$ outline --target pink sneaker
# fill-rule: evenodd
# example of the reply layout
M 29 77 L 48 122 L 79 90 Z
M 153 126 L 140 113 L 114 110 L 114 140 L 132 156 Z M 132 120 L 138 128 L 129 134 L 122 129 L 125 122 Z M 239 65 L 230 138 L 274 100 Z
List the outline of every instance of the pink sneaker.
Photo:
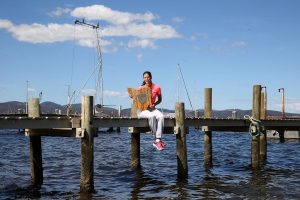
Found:
M 157 150 L 162 151 L 163 150 L 165 145 L 163 141 L 161 140 L 157 142 L 153 142 L 153 145 Z

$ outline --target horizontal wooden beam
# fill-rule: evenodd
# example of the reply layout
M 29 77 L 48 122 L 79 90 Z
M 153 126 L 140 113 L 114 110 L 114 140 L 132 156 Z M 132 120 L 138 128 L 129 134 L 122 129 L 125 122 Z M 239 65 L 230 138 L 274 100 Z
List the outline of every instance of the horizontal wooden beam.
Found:
M 11 117 L 5 118 L 7 117 L 1 117 L 0 120 L 0 129 L 39 129 L 60 128 L 80 128 L 78 127 L 72 127 L 72 119 L 68 118 L 63 118 L 57 117 L 59 118 L 38 117 L 34 118 L 25 117 L 21 117 L 15 118 Z
M 84 131 L 81 131 L 81 128 L 76 128 L 78 129 L 72 128 L 74 129 L 25 129 L 25 135 L 28 136 L 43 136 L 60 137 L 68 137 L 83 138 L 84 136 Z
M 227 119 L 209 118 L 186 118 L 186 126 L 193 127 L 200 127 L 204 126 L 213 127 L 249 127 L 250 123 L 249 121 L 242 119 Z
M 46 129 L 69 128 L 81 128 L 81 121 L 79 117 L 12 117 L 6 117 L 2 116 L 4 117 L 0 117 L 0 129 Z M 215 131 L 247 131 L 250 124 L 249 120 L 241 119 L 229 119 L 207 118 L 186 118 L 185 121 L 187 127 L 194 127 L 196 128 L 209 127 L 210 130 Z M 147 119 L 129 118 L 99 118 L 93 117 L 93 126 L 98 128 L 109 127 L 125 127 L 146 128 L 148 127 L 148 123 Z M 261 126 L 264 126 L 268 130 L 300 130 L 300 119 L 269 119 L 267 120 L 262 120 Z M 165 118 L 165 127 L 170 128 L 167 130 L 171 130 L 175 125 L 175 118 Z

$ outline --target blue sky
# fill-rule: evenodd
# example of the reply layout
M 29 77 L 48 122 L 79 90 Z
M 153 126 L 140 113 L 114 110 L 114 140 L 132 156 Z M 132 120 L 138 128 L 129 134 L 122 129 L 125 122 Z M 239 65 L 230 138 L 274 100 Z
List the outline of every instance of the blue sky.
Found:
M 51 101 L 66 105 L 68 85 L 79 94 L 74 102 L 81 102 L 80 96 L 94 94 L 96 75 L 89 78 L 97 64 L 97 56 L 95 48 L 95 30 L 73 24 L 75 19 L 84 19 L 88 22 L 95 24 L 99 22 L 103 57 L 104 104 L 121 105 L 128 108 L 131 101 L 126 95 L 127 87 L 136 87 L 142 82 L 142 74 L 146 69 L 152 72 L 154 82 L 162 86 L 163 98 L 163 107 L 172 109 L 178 98 L 186 104 L 185 108 L 190 109 L 182 81 L 178 79 L 177 65 L 180 64 L 191 100 L 194 108 L 203 108 L 204 88 L 209 87 L 213 88 L 213 109 L 229 109 L 233 108 L 252 109 L 252 89 L 255 84 L 267 86 L 268 98 L 268 109 L 281 110 L 281 97 L 278 88 L 285 88 L 286 111 L 300 113 L 300 0 L 268 0 L 264 1 L 254 0 L 197 0 L 183 1 L 175 0 L 153 1 L 148 0 L 140 1 L 129 0 L 125 1 L 72 1 L 2 0 L 0 10 L 0 67 L 1 71 L 0 88 L 0 102 L 15 100 L 26 101 L 26 81 L 29 81 L 29 97 L 37 97 L 41 90 L 43 94 L 42 101 Z

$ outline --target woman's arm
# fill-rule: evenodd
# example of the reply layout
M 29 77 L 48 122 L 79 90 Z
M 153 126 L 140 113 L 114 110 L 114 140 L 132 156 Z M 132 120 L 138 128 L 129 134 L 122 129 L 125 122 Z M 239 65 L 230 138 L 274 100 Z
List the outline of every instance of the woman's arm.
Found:
M 156 102 L 155 102 L 149 107 L 152 109 L 154 109 L 156 105 L 159 105 L 157 104 L 161 103 L 162 99 L 162 95 L 161 94 L 156 96 L 158 97 L 158 98 Z

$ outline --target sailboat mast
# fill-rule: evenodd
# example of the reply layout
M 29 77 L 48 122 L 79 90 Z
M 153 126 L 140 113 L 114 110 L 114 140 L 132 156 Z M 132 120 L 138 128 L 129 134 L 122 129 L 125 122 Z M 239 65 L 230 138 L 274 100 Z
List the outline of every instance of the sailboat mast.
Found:
M 100 44 L 99 29 L 98 27 L 96 30 L 97 44 L 98 60 L 98 75 L 97 90 L 98 94 L 99 92 L 100 98 L 100 103 L 102 107 L 103 105 L 103 84 L 102 67 L 102 53 Z
M 99 24 L 95 25 L 87 23 L 86 23 L 84 19 L 82 21 L 76 20 L 75 19 L 75 24 L 77 24 L 90 27 L 96 30 L 97 47 L 98 57 L 97 61 L 98 67 L 98 79 L 96 87 L 96 98 L 98 93 L 99 95 L 99 101 L 100 107 L 103 107 L 103 84 L 102 67 L 102 54 L 100 42 L 99 29 Z

